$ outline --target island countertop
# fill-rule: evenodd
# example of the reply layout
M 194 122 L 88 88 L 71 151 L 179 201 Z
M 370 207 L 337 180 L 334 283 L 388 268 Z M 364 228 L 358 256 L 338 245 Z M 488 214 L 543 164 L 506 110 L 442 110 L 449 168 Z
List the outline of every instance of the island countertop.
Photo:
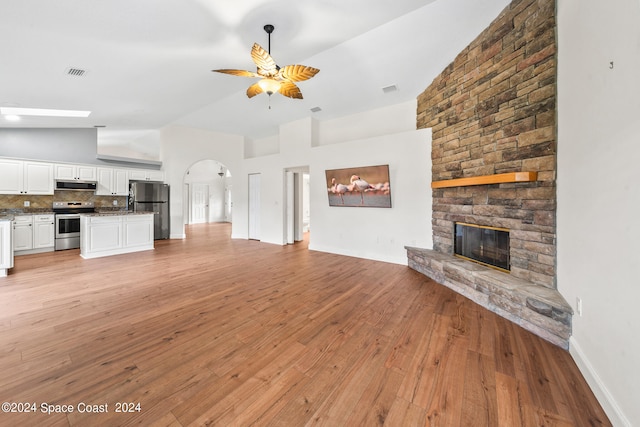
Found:
M 98 212 L 86 213 L 82 213 L 79 215 L 88 217 L 105 216 L 122 216 L 145 215 L 152 215 L 156 213 L 152 211 L 96 211 Z

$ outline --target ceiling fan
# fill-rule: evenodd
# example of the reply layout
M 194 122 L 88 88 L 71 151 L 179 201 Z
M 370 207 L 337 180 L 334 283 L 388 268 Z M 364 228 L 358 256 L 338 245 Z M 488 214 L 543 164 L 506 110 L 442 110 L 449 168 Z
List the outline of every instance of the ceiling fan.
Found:
M 316 68 L 303 65 L 289 65 L 282 67 L 278 66 L 270 54 L 270 42 L 271 34 L 274 29 L 273 25 L 268 24 L 263 27 L 267 33 L 269 40 L 268 51 L 264 50 L 259 44 L 254 43 L 251 52 L 251 56 L 257 67 L 257 72 L 233 69 L 219 69 L 211 71 L 232 75 L 262 79 L 248 88 L 246 93 L 249 99 L 261 93 L 266 92 L 269 96 L 277 92 L 287 97 L 298 99 L 303 99 L 302 93 L 295 82 L 307 80 L 315 76 L 320 70 Z

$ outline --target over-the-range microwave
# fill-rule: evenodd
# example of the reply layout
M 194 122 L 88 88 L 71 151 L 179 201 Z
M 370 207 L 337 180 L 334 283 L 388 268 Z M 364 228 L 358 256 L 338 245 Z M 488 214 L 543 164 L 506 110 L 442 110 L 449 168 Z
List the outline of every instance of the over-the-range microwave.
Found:
M 66 180 L 56 180 L 55 183 L 55 190 L 64 190 L 87 191 L 95 191 L 97 187 L 97 183 L 93 181 Z

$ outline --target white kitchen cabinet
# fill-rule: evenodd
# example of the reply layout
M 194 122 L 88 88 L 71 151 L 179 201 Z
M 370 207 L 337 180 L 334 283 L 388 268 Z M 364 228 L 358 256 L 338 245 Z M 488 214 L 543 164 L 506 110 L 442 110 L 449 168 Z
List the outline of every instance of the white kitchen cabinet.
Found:
M 96 167 L 82 165 L 62 164 L 55 164 L 55 180 L 69 180 L 92 181 L 96 181 L 96 176 L 97 174 Z
M 129 191 L 128 184 L 128 171 L 125 169 L 107 168 L 97 167 L 97 184 L 96 195 L 110 195 L 127 196 Z
M 13 228 L 13 247 L 14 251 L 24 251 L 33 249 L 33 215 L 20 215 L 14 217 Z
M 157 181 L 164 182 L 164 172 L 157 170 L 129 170 L 129 180 L 142 181 Z
M 13 250 L 12 235 L 13 237 L 12 228 L 12 221 L 6 220 L 0 220 L 0 278 L 8 275 L 8 269 L 13 268 Z
M 45 195 L 54 195 L 53 164 L 49 163 L 4 159 L 0 159 L 0 194 L 22 194 Z
M 52 213 L 51 215 L 33 215 L 33 249 L 54 248 L 55 244 L 55 217 Z
M 95 215 L 89 214 L 81 216 L 80 233 L 81 238 L 80 247 L 80 255 L 84 258 L 94 258 L 154 249 L 154 214 L 128 214 L 120 215 L 116 214 L 102 215 Z
M 55 241 L 55 216 L 52 214 L 42 214 L 38 215 L 19 215 L 14 217 L 13 232 L 14 232 L 13 241 L 13 249 L 16 255 L 22 255 L 50 251 L 54 251 Z

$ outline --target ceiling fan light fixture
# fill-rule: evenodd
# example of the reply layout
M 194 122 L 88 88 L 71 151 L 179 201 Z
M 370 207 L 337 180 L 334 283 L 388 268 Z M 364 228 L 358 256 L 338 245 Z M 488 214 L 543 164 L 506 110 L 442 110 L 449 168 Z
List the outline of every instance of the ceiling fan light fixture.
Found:
M 274 29 L 273 25 L 268 24 L 263 27 L 269 38 L 269 50 L 267 51 L 255 42 L 251 51 L 251 58 L 258 68 L 256 72 L 244 70 L 232 69 L 216 69 L 211 71 L 237 76 L 255 78 L 260 78 L 261 80 L 251 85 L 246 92 L 247 97 L 251 98 L 261 93 L 266 93 L 270 96 L 277 92 L 286 97 L 297 99 L 303 99 L 302 93 L 296 83 L 307 80 L 315 76 L 320 70 L 313 67 L 298 64 L 279 67 L 270 54 L 270 37 Z
M 258 82 L 258 84 L 262 90 L 268 94 L 269 96 L 279 91 L 281 84 L 282 83 L 278 81 L 270 78 L 264 78 Z

